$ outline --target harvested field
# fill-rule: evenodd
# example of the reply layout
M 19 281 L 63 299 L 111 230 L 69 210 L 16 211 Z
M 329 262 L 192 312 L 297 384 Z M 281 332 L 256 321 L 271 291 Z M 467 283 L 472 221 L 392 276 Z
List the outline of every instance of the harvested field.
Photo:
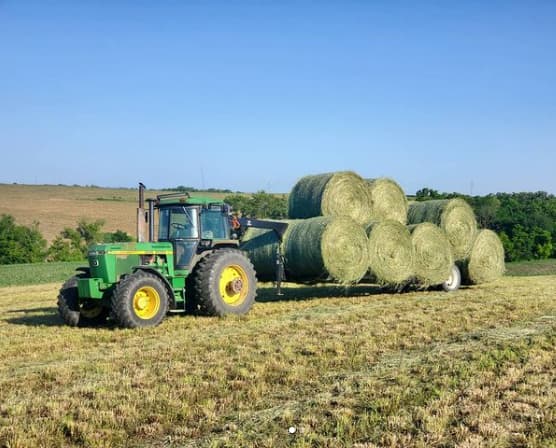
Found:
M 547 447 L 556 445 L 556 389 L 554 383 L 556 357 L 556 276 L 536 277 L 506 277 L 487 285 L 468 287 L 449 294 L 434 291 L 384 295 L 374 286 L 339 287 L 286 285 L 285 296 L 278 299 L 271 288 L 263 286 L 253 310 L 245 317 L 217 318 L 169 317 L 161 326 L 142 330 L 123 330 L 115 328 L 79 329 L 63 326 L 54 309 L 58 284 L 0 288 L 0 349 L 4 358 L 0 366 L 0 446 L 103 446 L 228 447 L 384 446 L 399 447 L 454 446 Z

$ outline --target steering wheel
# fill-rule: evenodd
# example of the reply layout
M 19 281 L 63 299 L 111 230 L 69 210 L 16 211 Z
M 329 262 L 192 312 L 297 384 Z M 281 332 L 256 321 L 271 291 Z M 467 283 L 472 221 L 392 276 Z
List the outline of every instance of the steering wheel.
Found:
M 185 225 L 176 222 L 172 222 L 174 223 L 171 223 L 171 227 L 177 230 L 185 230 Z

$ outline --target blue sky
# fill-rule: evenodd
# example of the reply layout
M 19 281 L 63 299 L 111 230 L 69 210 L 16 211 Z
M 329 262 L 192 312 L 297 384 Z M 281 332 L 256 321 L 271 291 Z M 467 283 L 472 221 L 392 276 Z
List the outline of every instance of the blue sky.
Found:
M 134 187 L 141 180 L 150 188 L 183 185 L 253 191 L 288 192 L 298 178 L 306 174 L 352 169 L 365 177 L 392 176 L 410 194 L 425 186 L 443 191 L 479 194 L 519 191 L 556 190 L 556 1 L 290 1 L 46 1 L 0 0 L 0 182 L 70 184 Z

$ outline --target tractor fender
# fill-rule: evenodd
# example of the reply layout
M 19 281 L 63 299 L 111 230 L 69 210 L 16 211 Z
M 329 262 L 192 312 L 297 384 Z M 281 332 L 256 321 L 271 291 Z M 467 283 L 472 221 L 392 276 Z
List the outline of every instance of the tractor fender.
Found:
M 233 244 L 225 243 L 223 244 L 219 244 L 212 247 L 211 249 L 195 254 L 192 259 L 191 266 L 191 271 L 193 272 L 199 262 L 208 256 L 218 251 L 225 249 L 234 249 L 238 250 L 238 244 Z
M 138 266 L 133 269 L 133 273 L 139 271 L 143 271 L 151 273 L 157 276 L 163 281 L 166 286 L 168 293 L 170 301 L 170 305 L 174 308 L 176 304 L 176 300 L 174 292 L 172 286 L 169 282 L 166 277 L 165 277 L 157 270 L 151 267 L 147 266 Z

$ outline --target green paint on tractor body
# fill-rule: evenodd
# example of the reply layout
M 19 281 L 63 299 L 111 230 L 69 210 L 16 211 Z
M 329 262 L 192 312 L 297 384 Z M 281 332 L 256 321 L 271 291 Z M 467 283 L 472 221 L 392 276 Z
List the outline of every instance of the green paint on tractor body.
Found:
M 163 279 L 171 295 L 171 305 L 177 309 L 184 309 L 186 298 L 186 278 L 206 252 L 222 247 L 238 247 L 238 241 L 232 239 L 228 218 L 229 210 L 222 201 L 201 197 L 191 197 L 186 194 L 172 194 L 157 197 L 155 206 L 158 210 L 158 242 L 117 243 L 92 245 L 88 252 L 89 267 L 79 277 L 77 285 L 79 301 L 98 300 L 108 308 L 113 290 L 123 277 L 139 270 L 149 271 Z

